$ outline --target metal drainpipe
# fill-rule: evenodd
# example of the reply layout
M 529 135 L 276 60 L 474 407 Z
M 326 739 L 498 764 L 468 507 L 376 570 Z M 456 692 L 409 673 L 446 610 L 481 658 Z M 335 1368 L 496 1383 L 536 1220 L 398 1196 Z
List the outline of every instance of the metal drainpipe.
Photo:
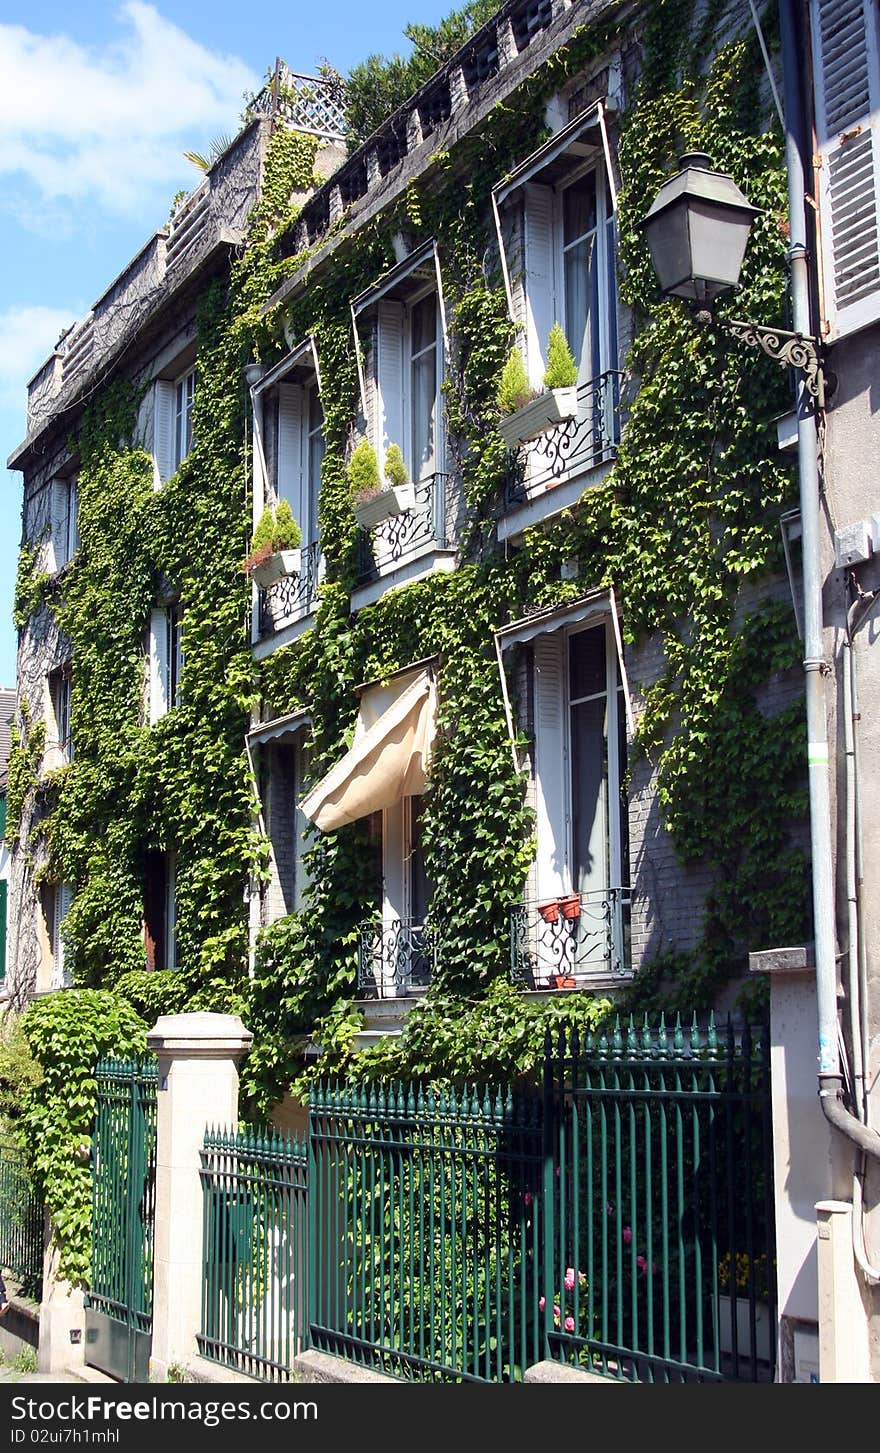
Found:
M 799 485 L 802 532 L 804 612 L 804 660 L 808 747 L 808 767 L 818 1027 L 819 1100 L 828 1121 L 872 1157 L 880 1159 L 880 1136 L 849 1113 L 841 1101 L 842 1080 L 839 1056 L 834 924 L 833 862 L 829 782 L 829 754 L 823 677 L 826 672 L 822 636 L 822 584 L 819 526 L 819 479 L 817 433 L 803 377 L 799 374 L 797 396 Z M 805 217 L 805 183 L 799 138 L 803 135 L 798 39 L 794 0 L 779 0 L 784 101 L 793 323 L 794 330 L 812 337 Z

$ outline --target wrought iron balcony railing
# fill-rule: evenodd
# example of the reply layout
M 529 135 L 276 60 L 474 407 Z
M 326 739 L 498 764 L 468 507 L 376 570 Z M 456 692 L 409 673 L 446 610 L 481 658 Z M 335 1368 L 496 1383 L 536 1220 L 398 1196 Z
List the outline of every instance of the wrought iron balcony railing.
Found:
M 570 481 L 613 459 L 620 439 L 620 417 L 619 402 L 621 374 L 619 370 L 611 370 L 577 387 L 577 416 L 559 424 L 508 453 L 508 468 L 504 494 L 504 511 L 516 508 L 551 487 Z
M 447 488 L 448 474 L 438 472 L 414 483 L 414 507 L 387 519 L 371 531 L 361 530 L 359 546 L 359 584 L 368 583 L 390 573 L 407 560 L 429 552 L 432 548 L 451 549 L 451 522 L 448 517 L 447 502 Z
M 265 639 L 284 626 L 311 614 L 316 609 L 321 567 L 321 556 L 320 543 L 316 541 L 301 549 L 301 567 L 298 575 L 285 576 L 260 591 L 260 636 Z
M 431 979 L 434 951 L 429 924 L 390 919 L 382 921 L 367 921 L 360 925 L 358 980 L 358 991 L 368 997 L 387 998 L 409 997 L 416 991 L 427 987 Z
M 593 978 L 628 975 L 630 971 L 630 889 L 610 888 L 604 891 L 567 895 L 551 900 L 523 902 L 511 911 L 511 971 L 514 982 L 533 989 L 586 987 Z

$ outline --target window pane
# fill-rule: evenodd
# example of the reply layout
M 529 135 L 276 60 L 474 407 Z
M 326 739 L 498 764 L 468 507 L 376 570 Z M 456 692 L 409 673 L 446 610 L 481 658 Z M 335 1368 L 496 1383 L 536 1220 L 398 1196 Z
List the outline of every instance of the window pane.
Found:
M 571 743 L 572 831 L 572 865 L 573 887 L 576 892 L 604 891 L 609 885 L 609 849 L 608 836 L 606 706 L 605 697 L 601 696 L 572 707 L 570 711 Z
M 606 691 L 606 627 L 602 625 L 572 635 L 569 640 L 570 699 L 576 700 Z
M 597 226 L 596 172 L 591 172 L 585 177 L 565 190 L 563 194 L 563 242 L 565 247 L 582 238 Z
M 433 473 L 435 468 L 434 451 L 435 423 L 437 398 L 435 349 L 431 349 L 412 361 L 412 469 L 414 479 L 421 479 Z
M 436 342 L 436 326 L 437 300 L 435 295 L 431 294 L 414 305 L 411 311 L 411 322 L 412 352 L 414 355 Z
M 318 538 L 318 501 L 321 478 L 321 463 L 325 450 L 323 431 L 323 412 L 317 385 L 313 385 L 309 391 L 309 423 L 307 497 L 306 501 L 305 518 L 302 524 L 305 544 L 314 543 Z

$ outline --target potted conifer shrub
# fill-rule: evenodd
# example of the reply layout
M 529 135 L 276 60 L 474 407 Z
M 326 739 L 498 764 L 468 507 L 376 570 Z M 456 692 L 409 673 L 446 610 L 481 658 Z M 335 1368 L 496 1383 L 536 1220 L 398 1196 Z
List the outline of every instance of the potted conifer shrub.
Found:
M 281 500 L 273 507 L 267 505 L 255 529 L 251 544 L 251 551 L 243 563 L 242 570 L 264 589 L 284 576 L 298 575 L 301 568 L 301 532 L 287 501 Z
M 554 324 L 548 337 L 547 362 L 543 391 L 534 391 L 530 387 L 521 355 L 515 346 L 510 352 L 500 379 L 497 398 L 501 414 L 499 430 L 509 448 L 515 448 L 520 444 L 575 416 L 577 411 L 577 366 L 559 322 Z
M 389 444 L 385 455 L 384 478 L 380 475 L 376 451 L 367 439 L 363 439 L 353 450 L 348 473 L 352 504 L 358 525 L 365 530 L 374 528 L 387 519 L 413 508 L 415 502 L 414 485 L 410 480 L 400 448 L 396 443 Z

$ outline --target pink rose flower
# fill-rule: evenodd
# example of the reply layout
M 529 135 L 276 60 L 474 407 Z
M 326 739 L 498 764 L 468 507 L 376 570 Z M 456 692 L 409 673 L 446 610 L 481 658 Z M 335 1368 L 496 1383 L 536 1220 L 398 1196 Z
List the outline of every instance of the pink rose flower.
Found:
M 569 1315 L 565 1317 L 564 1327 L 567 1332 L 574 1332 L 575 1328 L 575 1324 L 573 1316 Z
M 632 1240 L 632 1232 L 631 1227 L 628 1225 L 623 1228 L 622 1234 L 622 1238 L 625 1244 L 629 1245 Z
M 541 1296 L 538 1303 L 540 1311 L 543 1311 L 546 1304 L 546 1300 L 544 1296 Z
M 564 1277 L 564 1285 L 567 1290 L 573 1290 L 575 1283 L 575 1273 L 574 1268 L 567 1268 Z
M 642 1273 L 647 1275 L 648 1264 L 647 1259 L 641 1254 L 636 1257 L 636 1263 Z

